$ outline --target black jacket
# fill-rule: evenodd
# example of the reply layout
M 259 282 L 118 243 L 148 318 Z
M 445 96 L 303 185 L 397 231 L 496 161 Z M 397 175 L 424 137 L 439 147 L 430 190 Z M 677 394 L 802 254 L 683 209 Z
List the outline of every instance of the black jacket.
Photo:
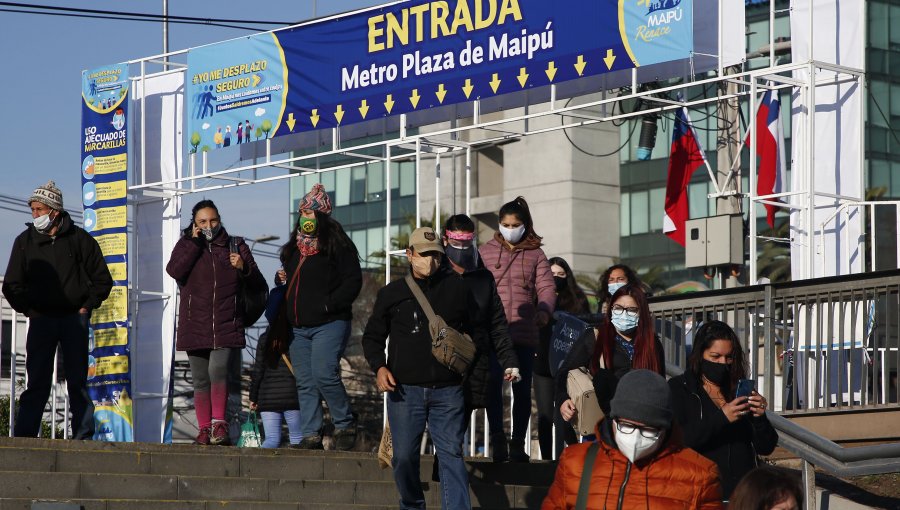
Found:
M 289 321 L 293 326 L 304 327 L 317 326 L 338 320 L 352 320 L 352 305 L 362 288 L 362 277 L 359 260 L 356 254 L 348 251 L 340 251 L 332 257 L 321 252 L 307 258 L 301 267 L 295 283 L 292 285 L 294 273 L 300 261 L 300 251 L 294 251 L 293 255 L 284 265 L 288 280 L 288 286 L 285 293 Z
M 280 412 L 299 409 L 297 388 L 295 378 L 281 357 L 277 356 L 275 360 L 268 359 L 268 329 L 267 332 L 261 335 L 258 341 L 255 360 L 252 367 L 249 394 L 249 400 L 256 403 L 260 412 Z
M 719 470 L 723 494 L 723 498 L 727 499 L 741 478 L 756 466 L 756 455 L 770 455 L 777 444 L 778 436 L 771 424 L 765 416 L 755 418 L 748 416 L 730 424 L 723 412 L 709 397 L 697 376 L 689 371 L 669 380 L 672 404 L 676 419 L 683 429 L 685 445 L 716 463 Z
M 362 341 L 365 357 L 370 367 L 376 374 L 381 367 L 387 366 L 392 373 L 397 383 L 438 388 L 461 384 L 462 378 L 436 361 L 431 352 L 431 341 L 427 317 L 419 305 L 404 279 L 399 279 L 388 284 L 378 292 L 371 316 L 366 326 Z M 441 316 L 449 326 L 463 333 L 473 334 L 475 326 L 473 318 L 477 316 L 476 306 L 466 283 L 461 276 L 449 270 L 442 269 L 428 279 L 415 279 L 437 315 Z M 385 360 L 385 344 L 390 335 L 388 356 Z
M 38 233 L 29 222 L 27 229 L 15 239 L 3 283 L 2 292 L 15 310 L 30 316 L 41 315 L 58 316 L 76 313 L 82 308 L 90 310 L 98 308 L 109 295 L 113 285 L 113 280 L 98 243 L 92 236 L 74 224 L 68 214 L 63 210 L 56 237 Z
M 508 325 L 502 302 L 496 288 L 496 284 L 492 273 L 483 267 L 473 271 L 465 272 L 462 276 L 469 288 L 478 310 L 475 320 L 479 326 L 473 339 L 477 347 L 476 358 L 464 384 L 464 394 L 467 406 L 471 409 L 483 408 L 487 406 L 490 375 L 489 353 L 493 351 L 503 369 L 519 367 L 519 361 L 513 349 L 512 342 L 508 332 Z
M 556 402 L 561 403 L 570 398 L 567 391 L 568 372 L 581 366 L 590 368 L 596 342 L 595 329 L 589 328 L 576 340 L 557 373 L 555 381 L 556 385 Z M 603 412 L 609 414 L 609 403 L 614 395 L 619 379 L 632 369 L 632 363 L 624 349 L 615 342 L 612 363 L 607 362 L 605 366 L 613 368 L 598 369 L 597 373 L 593 374 L 595 381 L 595 387 L 603 391 L 596 396 Z M 657 335 L 655 339 L 658 359 L 663 371 L 660 375 L 665 376 L 665 361 L 663 347 Z M 604 383 L 597 383 L 598 379 Z

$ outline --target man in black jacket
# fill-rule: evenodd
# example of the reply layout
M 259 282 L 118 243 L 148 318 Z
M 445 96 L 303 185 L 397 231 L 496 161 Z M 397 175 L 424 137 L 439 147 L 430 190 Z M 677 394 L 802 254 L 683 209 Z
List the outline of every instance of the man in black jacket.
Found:
M 54 356 L 58 343 L 61 347 L 72 417 L 73 438 L 78 439 L 92 439 L 94 431 L 93 404 L 87 390 L 87 377 L 89 346 L 88 328 L 91 311 L 101 305 L 112 289 L 113 281 L 99 246 L 92 236 L 75 225 L 63 206 L 62 192 L 51 181 L 36 189 L 28 201 L 35 221 L 15 239 L 1 290 L 15 310 L 31 318 L 26 343 L 26 366 L 28 385 L 21 397 L 13 435 L 36 437 L 40 429 L 41 417 L 51 390 Z
M 374 372 L 379 390 L 388 393 L 387 409 L 394 449 L 393 471 L 400 498 L 400 509 L 425 508 L 425 499 L 419 476 L 420 467 L 419 446 L 427 423 L 440 463 L 442 507 L 456 509 L 471 508 L 467 473 L 461 452 L 465 429 L 462 378 L 437 361 L 431 353 L 431 339 L 427 317 L 405 280 L 393 281 L 379 291 L 363 337 L 363 347 L 367 361 Z M 432 228 L 422 227 L 412 233 L 407 251 L 414 283 L 421 289 L 436 315 L 442 317 L 448 326 L 464 333 L 473 333 L 475 306 L 467 285 L 459 275 L 442 267 L 444 248 Z M 389 335 L 390 339 L 387 360 L 384 346 Z

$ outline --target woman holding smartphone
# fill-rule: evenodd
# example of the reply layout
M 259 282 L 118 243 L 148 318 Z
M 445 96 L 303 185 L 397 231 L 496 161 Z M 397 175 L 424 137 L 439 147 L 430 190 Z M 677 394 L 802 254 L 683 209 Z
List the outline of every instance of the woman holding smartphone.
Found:
M 777 444 L 778 436 L 765 414 L 768 404 L 766 399 L 752 388 L 752 382 L 745 379 L 747 371 L 743 349 L 734 331 L 722 321 L 710 321 L 703 324 L 697 332 L 686 372 L 669 380 L 675 417 L 684 431 L 684 444 L 717 464 L 723 493 L 723 499 L 727 499 L 743 476 L 757 466 L 757 455 L 770 455 Z M 737 393 L 742 386 L 745 390 L 743 395 Z
M 245 347 L 244 324 L 237 300 L 240 279 L 252 277 L 263 279 L 244 239 L 230 236 L 222 225 L 217 206 L 210 200 L 202 200 L 193 207 L 191 222 L 174 248 L 166 268 L 167 273 L 179 283 L 180 295 L 176 348 L 180 351 L 187 351 L 194 387 L 194 403 L 199 432 L 195 442 L 202 445 L 219 445 L 228 443 L 228 425 L 225 419 L 227 396 L 226 382 L 229 356 Z

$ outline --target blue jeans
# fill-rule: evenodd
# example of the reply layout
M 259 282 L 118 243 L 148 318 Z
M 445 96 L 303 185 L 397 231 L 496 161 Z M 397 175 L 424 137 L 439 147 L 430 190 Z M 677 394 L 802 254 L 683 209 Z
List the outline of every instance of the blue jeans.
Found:
M 515 347 L 514 350 L 519 360 L 521 381 L 512 385 L 514 400 L 513 409 L 512 438 L 518 440 L 524 440 L 531 415 L 532 405 L 531 388 L 535 350 L 528 347 Z M 502 391 L 504 372 L 492 351 L 490 355 L 491 375 L 489 389 L 487 410 L 491 435 L 504 434 L 503 423 L 504 400 Z
M 287 410 L 282 412 L 261 411 L 261 417 L 263 426 L 264 438 L 262 448 L 279 448 L 281 440 L 281 431 L 282 415 L 287 423 L 289 434 L 289 441 L 291 445 L 299 444 L 302 439 L 301 424 L 301 414 L 299 410 Z
M 301 417 L 301 429 L 304 437 L 320 435 L 323 419 L 322 398 L 327 402 L 334 426 L 338 430 L 349 428 L 354 421 L 348 397 L 340 375 L 340 360 L 348 342 L 350 331 L 350 321 L 335 321 L 318 326 L 294 328 L 292 341 L 289 349 L 296 380 Z
M 439 463 L 442 509 L 471 509 L 467 471 L 463 458 L 462 446 L 466 425 L 463 393 L 461 385 L 435 389 L 424 387 L 398 384 L 395 391 L 388 393 L 387 412 L 392 435 L 393 451 L 393 473 L 400 497 L 400 509 L 426 509 L 425 498 L 420 479 L 420 445 L 427 422 Z

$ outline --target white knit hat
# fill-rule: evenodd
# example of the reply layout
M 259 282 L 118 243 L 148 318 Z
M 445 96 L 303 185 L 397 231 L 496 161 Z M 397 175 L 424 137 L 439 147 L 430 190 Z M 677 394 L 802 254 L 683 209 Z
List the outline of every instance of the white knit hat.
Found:
M 63 210 L 63 196 L 61 191 L 55 184 L 53 180 L 49 180 L 48 183 L 35 189 L 28 201 L 28 205 L 36 201 L 44 204 L 55 210 Z

